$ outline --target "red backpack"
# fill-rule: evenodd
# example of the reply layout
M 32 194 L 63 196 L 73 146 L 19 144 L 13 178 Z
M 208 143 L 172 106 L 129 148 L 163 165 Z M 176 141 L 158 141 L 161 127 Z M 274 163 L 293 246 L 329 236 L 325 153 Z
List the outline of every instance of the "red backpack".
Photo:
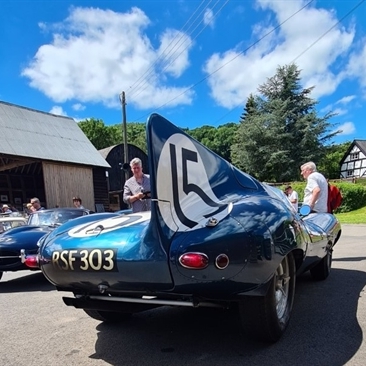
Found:
M 329 213 L 333 213 L 341 204 L 343 199 L 342 195 L 338 187 L 335 186 L 328 183 L 328 211 Z

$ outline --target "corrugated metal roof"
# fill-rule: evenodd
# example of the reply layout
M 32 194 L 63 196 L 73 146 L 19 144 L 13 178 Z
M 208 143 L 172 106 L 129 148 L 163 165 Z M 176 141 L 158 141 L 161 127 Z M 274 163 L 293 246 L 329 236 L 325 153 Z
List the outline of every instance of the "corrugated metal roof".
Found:
M 98 150 L 100 154 L 101 154 L 104 159 L 107 159 L 108 155 L 112 149 L 119 145 L 114 145 L 100 150 Z
M 65 162 L 87 165 L 105 167 L 111 167 L 92 144 L 77 124 L 72 118 L 55 115 L 0 101 L 0 153 L 4 154 L 35 158 L 46 160 Z

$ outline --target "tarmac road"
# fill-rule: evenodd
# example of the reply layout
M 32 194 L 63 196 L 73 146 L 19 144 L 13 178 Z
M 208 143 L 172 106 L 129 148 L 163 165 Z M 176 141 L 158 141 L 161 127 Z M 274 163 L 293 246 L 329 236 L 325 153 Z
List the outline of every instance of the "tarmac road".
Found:
M 117 325 L 106 325 L 90 318 L 82 311 L 64 305 L 61 298 L 63 294 L 56 291 L 39 272 L 5 273 L 0 283 L 0 366 L 117 365 L 185 365 L 214 365 L 282 365 L 336 366 L 341 365 L 362 366 L 366 365 L 366 343 L 364 337 L 366 330 L 366 245 L 365 241 L 366 225 L 343 225 L 343 234 L 333 253 L 333 268 L 330 276 L 326 281 L 314 282 L 308 273 L 298 278 L 294 305 L 291 322 L 283 338 L 274 345 L 260 344 L 243 339 L 236 315 L 212 309 L 160 308 L 136 315 L 130 322 Z

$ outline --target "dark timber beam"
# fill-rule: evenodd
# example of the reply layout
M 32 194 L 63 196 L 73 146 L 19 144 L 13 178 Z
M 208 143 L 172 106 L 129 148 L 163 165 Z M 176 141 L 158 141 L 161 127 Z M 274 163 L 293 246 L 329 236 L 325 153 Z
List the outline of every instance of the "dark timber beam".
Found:
M 22 166 L 33 163 L 35 161 L 29 160 L 20 160 L 18 161 L 13 161 L 7 164 L 0 166 L 0 172 L 7 170 L 8 170 Z

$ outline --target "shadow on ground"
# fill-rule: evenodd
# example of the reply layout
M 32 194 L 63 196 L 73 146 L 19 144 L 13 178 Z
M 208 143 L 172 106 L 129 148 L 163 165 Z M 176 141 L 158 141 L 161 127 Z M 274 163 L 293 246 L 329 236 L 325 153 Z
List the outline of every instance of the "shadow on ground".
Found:
M 4 276 L 0 282 L 0 293 L 12 293 L 20 292 L 43 291 L 49 291 L 56 290 L 54 286 L 45 278 L 42 272 L 38 271 L 28 275 L 17 278 L 4 281 Z
M 366 272 L 338 269 L 333 269 L 331 275 L 326 281 L 314 282 L 308 273 L 298 278 L 294 307 L 290 324 L 285 334 L 278 343 L 271 345 L 258 343 L 244 338 L 236 314 L 213 309 L 172 308 L 165 307 L 138 314 L 126 323 L 116 325 L 98 324 L 95 352 L 90 358 L 103 360 L 111 365 L 199 365 L 294 365 L 330 365 L 334 366 L 343 365 L 354 356 L 362 342 L 362 331 L 357 321 L 356 314 L 359 295 L 366 283 Z

